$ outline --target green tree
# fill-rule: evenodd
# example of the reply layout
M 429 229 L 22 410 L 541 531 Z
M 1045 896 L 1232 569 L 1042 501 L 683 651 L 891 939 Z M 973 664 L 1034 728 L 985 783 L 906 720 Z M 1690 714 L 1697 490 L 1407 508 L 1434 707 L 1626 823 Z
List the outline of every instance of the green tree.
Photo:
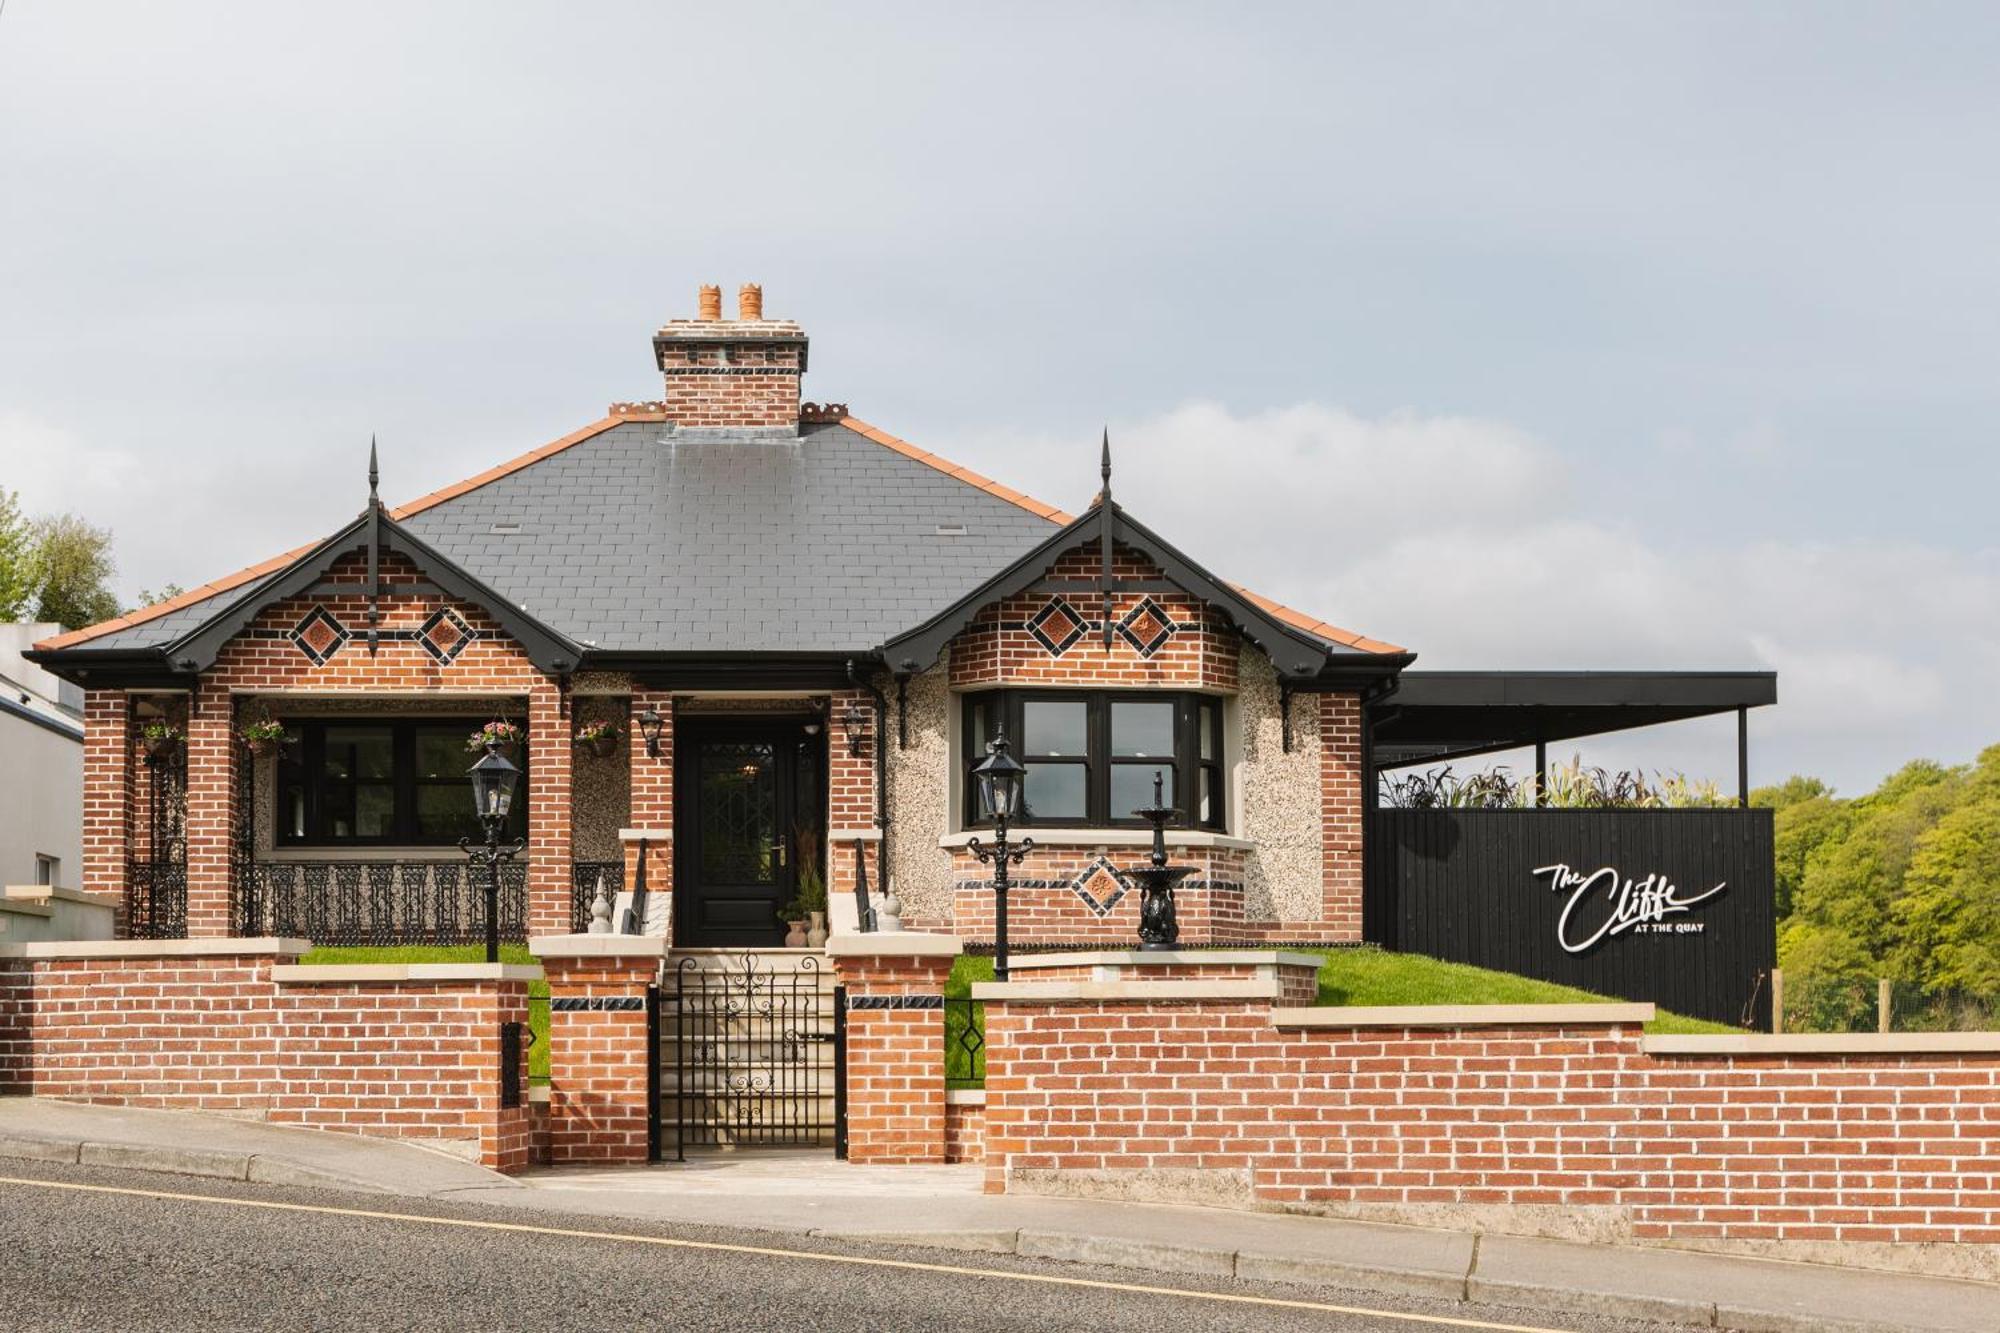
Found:
M 1844 836 L 1851 820 L 1850 803 L 1835 796 L 1832 788 L 1819 779 L 1795 775 L 1780 785 L 1755 789 L 1750 798 L 1752 807 L 1774 809 L 1775 915 L 1781 927 L 1790 915 L 1811 856 L 1821 847 Z
M 35 525 L 34 567 L 39 594 L 34 618 L 75 628 L 118 616 L 118 602 L 108 585 L 115 568 L 110 554 L 111 536 L 108 530 L 96 528 L 72 513 L 43 519 Z
M 0 488 L 0 622 L 18 621 L 29 609 L 37 584 L 33 527 L 21 513 L 17 495 Z
M 2000 745 L 1984 750 L 1966 784 L 1962 800 L 1919 839 L 1893 908 L 1897 939 L 1892 961 L 1895 976 L 1930 989 L 1960 988 L 1988 995 L 2000 994 Z

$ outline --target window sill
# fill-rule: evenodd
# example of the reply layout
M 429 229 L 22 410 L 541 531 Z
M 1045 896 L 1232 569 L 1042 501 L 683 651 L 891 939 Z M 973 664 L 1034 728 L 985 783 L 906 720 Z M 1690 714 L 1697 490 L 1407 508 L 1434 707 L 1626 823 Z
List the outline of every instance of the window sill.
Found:
M 1010 835 L 1031 837 L 1038 846 L 1151 847 L 1151 830 L 1132 828 L 1046 827 L 1010 828 Z M 1164 835 L 1168 847 L 1211 849 L 1256 850 L 1255 841 L 1210 831 L 1169 829 Z M 964 848 L 974 837 L 991 842 L 991 830 L 969 830 L 941 836 L 938 846 L 948 849 Z

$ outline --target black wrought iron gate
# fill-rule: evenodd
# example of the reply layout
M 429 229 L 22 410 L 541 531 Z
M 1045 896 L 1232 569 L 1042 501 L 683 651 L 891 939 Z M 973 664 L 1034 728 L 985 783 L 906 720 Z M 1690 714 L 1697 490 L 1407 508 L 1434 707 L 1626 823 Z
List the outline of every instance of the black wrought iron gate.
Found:
M 690 1148 L 835 1147 L 838 1136 L 837 1034 L 840 997 L 824 960 L 816 956 L 749 953 L 690 955 L 677 960 L 660 992 L 660 1092 L 657 1102 L 659 1153 L 682 1159 Z

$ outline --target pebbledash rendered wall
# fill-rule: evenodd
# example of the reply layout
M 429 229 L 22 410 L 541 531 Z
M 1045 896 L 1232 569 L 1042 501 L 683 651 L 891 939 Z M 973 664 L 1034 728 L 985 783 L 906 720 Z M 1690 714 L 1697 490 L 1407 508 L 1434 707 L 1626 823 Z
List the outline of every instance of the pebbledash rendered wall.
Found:
M 297 940 L 217 939 L 169 941 L 107 941 L 13 945 L 0 950 L 0 1094 L 249 1116 L 282 1124 L 418 1141 L 507 1172 L 527 1166 L 532 1150 L 524 1052 L 514 1067 L 516 1097 L 503 1097 L 503 1023 L 527 1024 L 527 985 L 537 968 L 494 964 L 399 964 L 341 967 L 292 965 L 310 946 Z
M 1809 1257 L 1828 1246 L 1890 1265 L 1992 1279 L 2000 1276 L 2000 1034 L 1934 1034 L 1880 1037 L 1646 1036 L 1651 1005 L 1513 1006 L 1375 1010 L 1297 1007 L 1312 961 L 1271 955 L 1261 981 L 1213 962 L 1180 969 L 1095 955 L 1016 960 L 1016 981 L 974 988 L 986 1002 L 987 1077 L 982 1140 L 990 1190 L 1193 1201 L 1515 1232 L 1716 1247 Z

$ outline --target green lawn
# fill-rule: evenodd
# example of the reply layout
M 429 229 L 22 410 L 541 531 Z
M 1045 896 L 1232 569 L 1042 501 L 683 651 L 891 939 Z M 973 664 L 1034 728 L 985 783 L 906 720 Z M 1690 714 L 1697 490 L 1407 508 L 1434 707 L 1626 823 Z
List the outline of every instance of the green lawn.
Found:
M 386 946 L 382 947 L 316 947 L 298 960 L 303 965 L 332 965 L 413 962 L 482 962 L 485 956 L 483 946 Z M 549 990 L 546 981 L 538 979 L 528 984 L 530 1030 L 534 1038 L 528 1053 L 530 1083 L 548 1083 Z M 501 959 L 503 963 L 532 964 L 536 962 L 524 945 L 501 945 Z
M 1318 1001 L 1320 1005 L 1387 1006 L 1454 1004 L 1605 1003 L 1610 997 L 1505 973 L 1408 954 L 1393 953 L 1369 948 L 1290 951 L 1321 955 Z M 957 960 L 946 988 L 947 995 L 966 996 L 972 983 L 992 980 L 992 958 L 965 954 Z M 1730 1033 L 1738 1029 L 1661 1010 L 1646 1030 L 1657 1033 Z

